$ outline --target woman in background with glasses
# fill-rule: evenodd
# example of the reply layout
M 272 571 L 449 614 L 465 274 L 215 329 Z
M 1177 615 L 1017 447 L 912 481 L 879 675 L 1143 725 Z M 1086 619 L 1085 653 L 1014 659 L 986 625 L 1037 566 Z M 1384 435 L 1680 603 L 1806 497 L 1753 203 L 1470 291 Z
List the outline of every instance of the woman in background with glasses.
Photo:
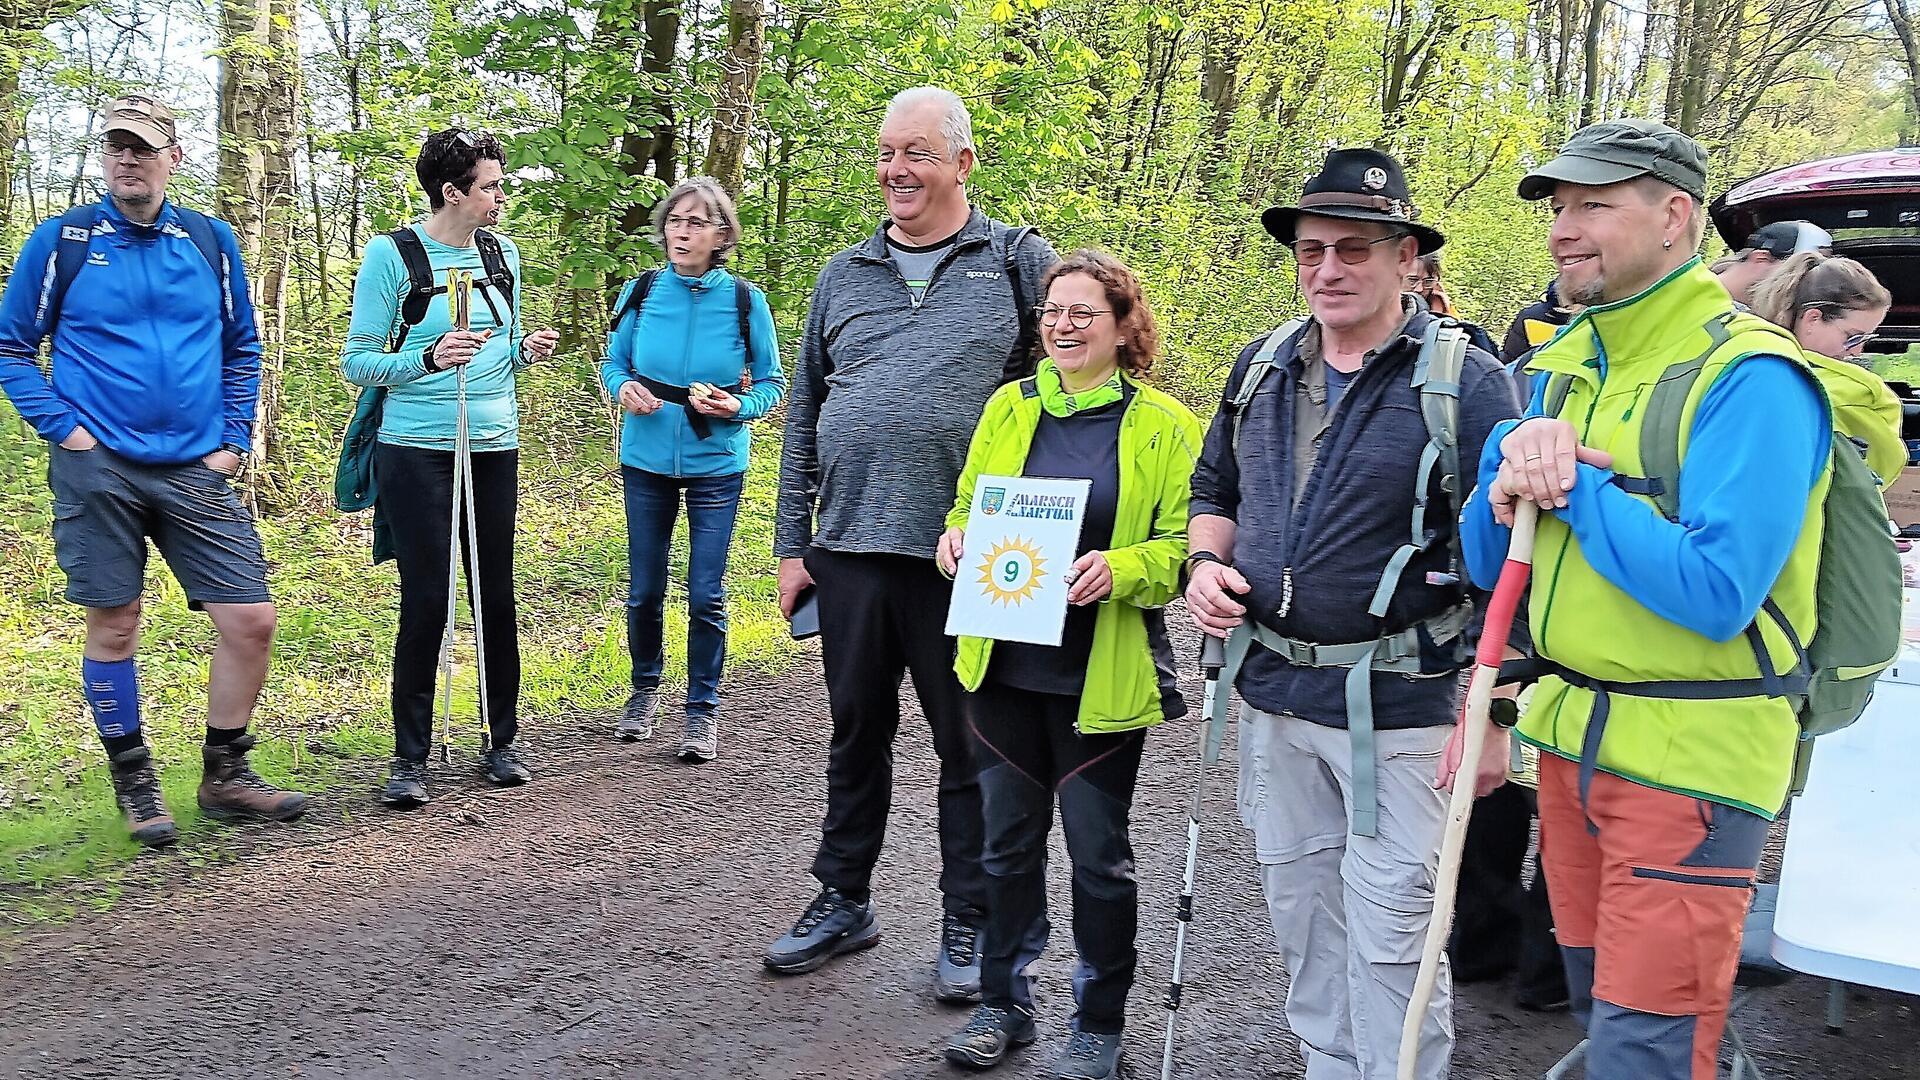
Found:
M 1186 545 L 1189 481 L 1203 432 L 1185 405 L 1143 382 L 1159 350 L 1159 333 L 1136 276 L 1109 254 L 1080 250 L 1051 268 L 1038 318 L 1045 355 L 1033 377 L 1003 387 L 990 399 L 979 422 L 936 555 L 941 570 L 969 588 L 985 569 L 994 537 L 964 535 L 977 478 L 984 475 L 1067 478 L 1091 482 L 1074 562 L 1041 570 L 1064 575 L 1069 607 L 1059 645 L 1045 646 L 960 637 L 954 667 L 964 689 L 982 789 L 990 917 L 983 938 L 981 1006 L 945 1049 L 948 1060 L 974 1069 L 997 1065 L 1012 1047 L 1034 1041 L 1031 964 L 1044 950 L 1048 929 L 1045 871 L 1047 843 L 1056 797 L 1072 865 L 1074 939 L 1081 958 L 1072 984 L 1077 1007 L 1070 1039 L 1054 1075 L 1108 1076 L 1117 1064 L 1127 996 L 1134 978 L 1137 897 L 1128 821 L 1147 728 L 1187 711 L 1173 679 L 1174 661 L 1160 609 L 1177 594 Z
M 624 411 L 620 453 L 628 531 L 630 587 L 627 609 L 632 688 L 616 733 L 624 742 L 649 738 L 652 732 L 664 666 L 664 617 L 669 547 L 684 494 L 689 529 L 687 681 L 684 733 L 676 754 L 688 763 L 710 762 L 717 754 L 717 708 L 728 630 L 724 577 L 749 455 L 749 424 L 774 409 L 786 392 L 771 313 L 763 292 L 723 268 L 741 235 L 734 203 L 716 181 L 701 176 L 679 184 L 654 208 L 653 231 L 670 264 L 627 283 L 616 302 L 611 338 L 601 374 L 604 387 Z
M 1863 264 L 1851 259 L 1809 251 L 1793 256 L 1753 288 L 1753 311 L 1792 333 L 1806 352 L 1845 364 L 1816 364 L 1834 412 L 1835 428 L 1865 442 L 1867 464 L 1881 480 L 1882 490 L 1898 478 L 1909 457 L 1901 433 L 1902 414 L 1898 398 L 1878 375 L 1867 369 L 1862 353 L 1891 309 L 1891 294 Z

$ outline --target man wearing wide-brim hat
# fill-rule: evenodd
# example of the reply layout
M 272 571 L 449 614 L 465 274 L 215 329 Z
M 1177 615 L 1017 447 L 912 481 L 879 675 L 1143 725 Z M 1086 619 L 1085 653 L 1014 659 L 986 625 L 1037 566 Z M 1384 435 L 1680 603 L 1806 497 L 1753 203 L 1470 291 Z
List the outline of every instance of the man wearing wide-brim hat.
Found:
M 1401 291 L 1419 256 L 1443 246 L 1441 231 L 1421 222 L 1399 162 L 1375 149 L 1333 151 L 1296 204 L 1267 210 L 1262 223 L 1292 254 L 1310 315 L 1247 345 L 1235 364 L 1193 477 L 1188 607 L 1205 633 L 1253 642 L 1233 684 L 1242 696 L 1240 806 L 1253 837 L 1277 945 L 1292 977 L 1285 1009 L 1313 1080 L 1378 1080 L 1396 1075 L 1399 1035 L 1434 897 L 1435 861 L 1445 815 L 1445 795 L 1435 784 L 1453 727 L 1455 688 L 1475 607 L 1453 553 L 1459 463 L 1470 469 L 1493 426 L 1518 414 L 1512 383 L 1500 364 Z M 1454 1034 L 1445 976 L 1424 1021 L 1416 1076 L 1445 1077 Z M 1436 448 L 1422 407 L 1457 394 L 1456 456 Z M 1506 754 L 1498 744 L 1487 749 L 1482 789 L 1502 781 Z M 1448 377 L 1437 351 L 1458 339 L 1458 376 Z
M 1587 1027 L 1586 1075 L 1593 1080 L 1710 1080 L 1714 1075 L 1755 867 L 1791 782 L 1806 689 L 1797 644 L 1812 639 L 1826 491 L 1836 478 L 1829 411 L 1794 339 L 1735 305 L 1696 253 L 1705 226 L 1706 156 L 1690 137 L 1659 123 L 1626 119 L 1587 126 L 1519 185 L 1521 198 L 1552 200 L 1550 243 L 1562 297 L 1585 308 L 1527 363 L 1535 390 L 1524 420 L 1497 429 L 1478 465 L 1478 486 L 1462 517 L 1467 561 L 1476 582 L 1497 578 L 1517 499 L 1537 502 L 1536 574 L 1528 610 L 1531 638 L 1544 670 L 1516 735 L 1540 750 L 1541 855 L 1575 1018 Z

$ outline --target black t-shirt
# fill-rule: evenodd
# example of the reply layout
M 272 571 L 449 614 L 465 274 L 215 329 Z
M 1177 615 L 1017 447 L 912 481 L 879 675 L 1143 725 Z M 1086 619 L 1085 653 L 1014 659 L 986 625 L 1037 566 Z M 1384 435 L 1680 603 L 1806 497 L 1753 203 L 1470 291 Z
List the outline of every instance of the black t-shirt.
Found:
M 1121 423 L 1128 401 L 1124 400 L 1062 418 L 1042 411 L 1023 472 L 1024 476 L 1091 480 L 1091 488 L 1075 557 L 1111 547 L 1119 493 L 1118 443 Z M 1060 646 L 1048 646 L 1002 641 L 994 645 L 987 678 L 999 684 L 1028 691 L 1078 696 L 1083 690 L 1099 604 L 1081 606 L 1069 605 Z

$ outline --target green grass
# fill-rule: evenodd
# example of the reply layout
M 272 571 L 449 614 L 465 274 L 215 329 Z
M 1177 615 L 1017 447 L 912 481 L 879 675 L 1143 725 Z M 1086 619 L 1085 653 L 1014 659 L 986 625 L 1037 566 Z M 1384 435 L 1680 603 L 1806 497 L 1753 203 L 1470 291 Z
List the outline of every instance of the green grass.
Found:
M 0 560 L 7 578 L 0 600 L 0 801 L 0 894 L 28 918 L 70 915 L 85 906 L 110 903 L 138 847 L 126 838 L 109 787 L 102 753 L 77 685 L 83 634 L 80 611 L 63 600 L 64 578 L 53 559 L 43 443 L 14 416 L 0 419 Z M 330 508 L 332 454 L 352 401 L 330 372 L 289 383 L 290 463 L 278 475 L 288 505 L 261 522 L 280 619 L 273 660 L 254 728 L 263 738 L 253 760 L 264 777 L 312 791 L 339 785 L 357 762 L 384 760 L 392 750 L 386 699 L 398 604 L 394 565 L 371 566 L 367 514 L 343 516 Z M 516 571 L 523 669 L 521 712 L 529 726 L 557 713 L 618 707 L 629 685 L 624 612 L 627 573 L 625 524 L 610 422 L 580 368 L 555 366 L 523 379 L 521 494 Z M 186 601 L 157 556 L 150 559 L 139 660 L 144 724 L 162 767 L 163 790 L 181 828 L 186 860 L 221 858 L 194 806 L 213 628 Z M 775 602 L 771 540 L 778 446 L 777 423 L 760 425 L 730 565 L 730 682 L 778 672 L 793 651 Z M 457 742 L 478 742 L 474 668 L 461 661 L 455 671 Z M 668 599 L 669 683 L 684 681 L 685 592 L 676 584 Z M 673 578 L 685 580 L 685 524 L 673 544 Z M 469 641 L 469 618 L 462 610 L 460 641 Z

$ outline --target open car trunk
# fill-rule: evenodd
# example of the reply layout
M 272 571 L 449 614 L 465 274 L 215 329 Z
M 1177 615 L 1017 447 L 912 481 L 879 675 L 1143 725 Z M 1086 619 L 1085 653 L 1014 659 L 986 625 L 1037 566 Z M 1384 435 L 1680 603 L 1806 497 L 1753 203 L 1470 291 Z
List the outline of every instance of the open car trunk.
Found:
M 1737 185 L 1710 206 L 1711 219 L 1729 248 L 1738 251 L 1755 229 L 1778 220 L 1806 220 L 1828 231 L 1835 239 L 1834 252 L 1864 263 L 1892 293 L 1892 308 L 1869 352 L 1902 353 L 1920 342 L 1920 149 L 1913 148 L 1854 155 L 1800 164 L 1761 175 Z

